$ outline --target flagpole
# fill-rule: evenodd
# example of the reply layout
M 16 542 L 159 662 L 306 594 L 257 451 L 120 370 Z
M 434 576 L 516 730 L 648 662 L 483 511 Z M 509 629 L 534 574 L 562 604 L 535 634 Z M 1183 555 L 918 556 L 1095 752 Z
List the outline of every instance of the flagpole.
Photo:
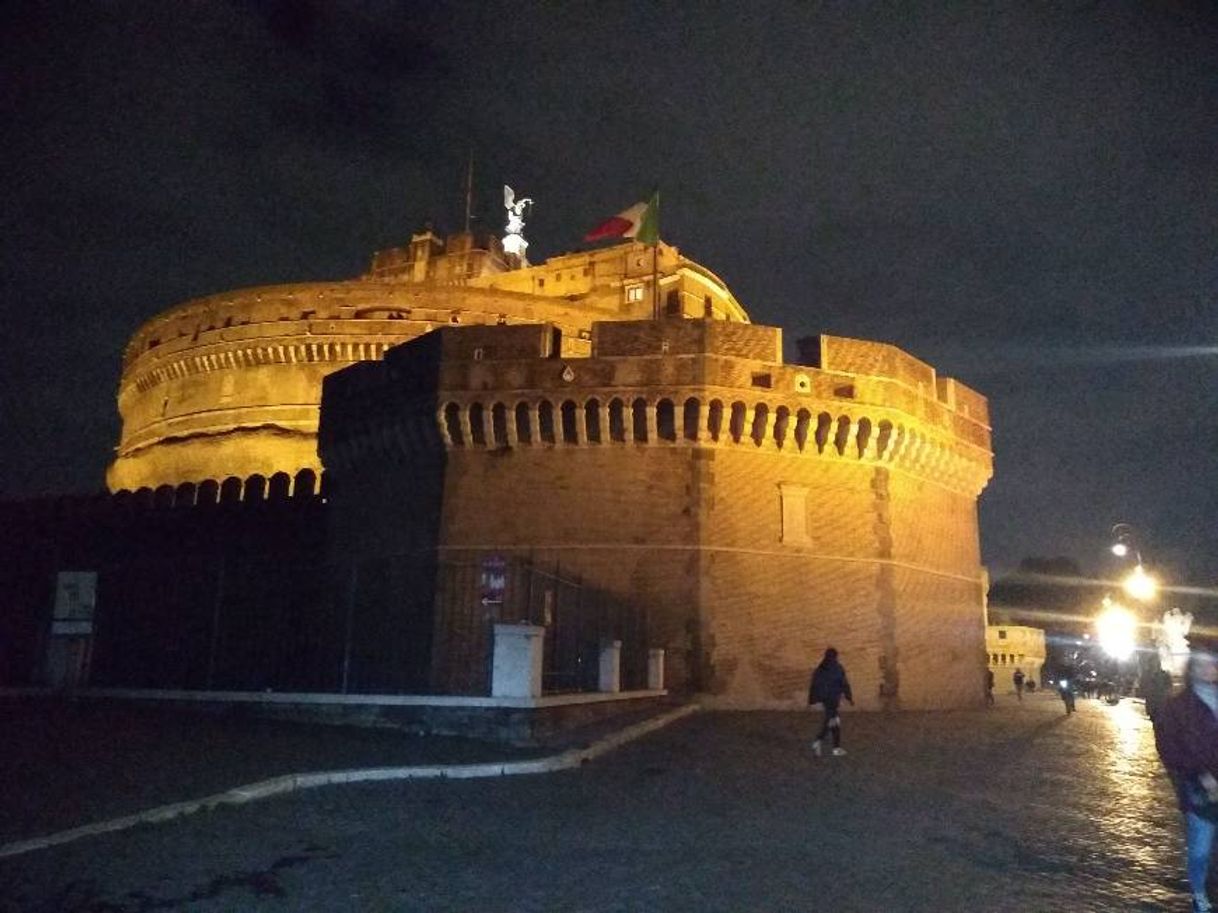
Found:
M 657 241 L 653 248 L 653 320 L 659 320 L 659 299 L 658 294 L 659 290 L 658 281 L 658 256 L 659 250 Z
M 471 149 L 469 153 L 466 186 L 465 224 L 464 226 L 466 235 L 470 232 L 470 228 L 472 212 L 472 191 L 473 169 L 473 154 Z
M 659 212 L 659 194 L 657 188 L 653 193 L 656 209 L 655 213 L 656 235 L 653 252 L 653 320 L 660 319 L 659 296 L 658 262 L 659 248 L 659 232 L 658 228 Z

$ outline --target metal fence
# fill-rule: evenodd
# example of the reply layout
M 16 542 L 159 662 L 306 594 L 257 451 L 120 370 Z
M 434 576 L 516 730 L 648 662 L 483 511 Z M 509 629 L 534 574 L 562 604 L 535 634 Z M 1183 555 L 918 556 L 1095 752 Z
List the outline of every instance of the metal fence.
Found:
M 26 685 L 43 675 L 56 571 L 96 571 L 97 581 L 88 683 L 100 686 L 202 690 L 259 690 L 346 693 L 489 693 L 494 623 L 526 621 L 545 625 L 543 687 L 548 693 L 596 689 L 599 649 L 604 640 L 622 640 L 622 687 L 632 689 L 646 686 L 647 618 L 644 608 L 588 584 L 580 574 L 549 557 L 471 555 L 459 560 L 438 561 L 434 550 L 334 561 L 327 553 L 325 503 L 316 498 L 164 508 L 92 500 L 65 512 L 7 507 L 0 554 L 0 682 Z M 487 561 L 497 562 L 500 590 L 486 593 Z

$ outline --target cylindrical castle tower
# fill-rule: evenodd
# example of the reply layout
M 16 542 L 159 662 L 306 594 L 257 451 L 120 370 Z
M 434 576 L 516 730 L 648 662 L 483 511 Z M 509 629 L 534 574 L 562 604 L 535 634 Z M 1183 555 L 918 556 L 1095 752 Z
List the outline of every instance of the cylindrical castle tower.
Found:
M 801 364 L 784 364 L 777 328 L 679 320 L 596 324 L 591 358 L 555 358 L 542 328 L 444 330 L 436 344 L 395 348 L 378 370 L 337 375 L 327 387 L 321 443 L 327 469 L 334 473 L 337 545 L 353 554 L 412 560 L 430 554 L 446 576 L 435 602 L 431 680 L 438 691 L 481 692 L 489 614 L 474 594 L 459 590 L 460 569 L 515 560 L 556 580 L 578 581 L 590 605 L 628 607 L 645 617 L 645 645 L 668 651 L 672 687 L 690 687 L 747 705 L 789 705 L 805 696 L 810 665 L 832 644 L 843 653 L 860 707 L 944 708 L 979 705 L 984 683 L 984 593 L 976 505 L 993 467 L 986 399 L 891 345 L 822 335 L 801 346 Z M 504 604 L 505 620 L 539 619 L 533 586 L 522 608 Z M 540 621 L 558 632 L 572 623 L 544 612 Z
M 125 351 L 118 399 L 123 431 L 106 479 L 111 490 L 148 488 L 321 469 L 315 445 L 322 381 L 327 374 L 356 362 L 380 359 L 387 348 L 443 326 L 550 322 L 561 332 L 561 351 L 575 356 L 589 352 L 591 321 L 651 316 L 657 300 L 687 316 L 708 314 L 728 321 L 748 318 L 720 280 L 666 244 L 654 251 L 630 244 L 556 257 L 532 268 L 510 270 L 493 237 L 476 246 L 471 235 L 457 234 L 444 243 L 429 231 L 415 235 L 407 247 L 377 253 L 368 275 L 351 281 L 302 283 L 241 289 L 186 302 L 150 320 L 137 331 Z M 660 274 L 660 293 L 649 287 L 653 272 Z

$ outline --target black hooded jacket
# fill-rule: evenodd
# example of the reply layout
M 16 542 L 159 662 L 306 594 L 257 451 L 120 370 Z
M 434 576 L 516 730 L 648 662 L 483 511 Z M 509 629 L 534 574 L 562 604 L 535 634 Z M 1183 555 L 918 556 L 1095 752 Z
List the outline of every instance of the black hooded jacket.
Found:
M 844 668 L 837 659 L 833 657 L 824 659 L 815 669 L 812 676 L 809 693 L 809 704 L 823 703 L 827 706 L 836 706 L 843 696 L 853 703 L 851 688 Z

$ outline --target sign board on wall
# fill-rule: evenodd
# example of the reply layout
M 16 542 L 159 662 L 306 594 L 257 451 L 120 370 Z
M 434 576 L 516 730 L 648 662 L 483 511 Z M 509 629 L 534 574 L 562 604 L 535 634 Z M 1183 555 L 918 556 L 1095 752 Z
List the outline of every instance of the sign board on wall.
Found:
M 97 573 L 90 571 L 59 571 L 56 576 L 55 602 L 53 608 L 51 634 L 77 636 L 92 634 L 96 594 Z
M 482 558 L 480 580 L 481 604 L 486 607 L 499 606 L 503 604 L 507 581 L 507 561 L 502 556 L 492 555 Z

